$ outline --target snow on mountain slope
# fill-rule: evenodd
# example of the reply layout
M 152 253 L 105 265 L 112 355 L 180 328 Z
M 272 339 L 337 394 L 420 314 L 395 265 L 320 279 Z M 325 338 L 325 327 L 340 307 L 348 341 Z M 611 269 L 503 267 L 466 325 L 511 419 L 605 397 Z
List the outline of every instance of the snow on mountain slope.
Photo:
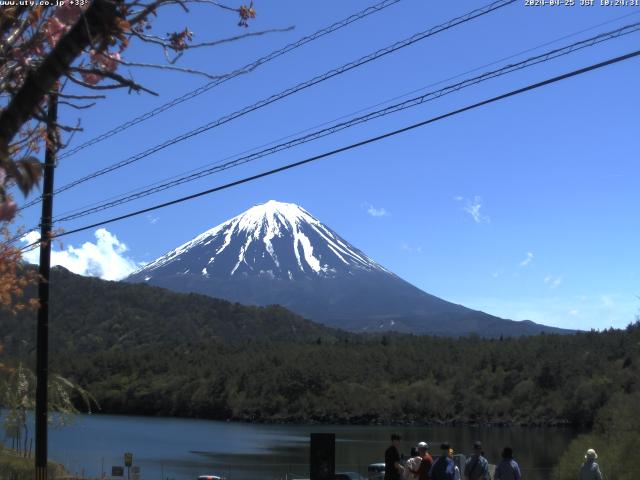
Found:
M 354 331 L 371 331 L 390 330 L 448 335 L 462 335 L 474 332 L 489 336 L 533 334 L 554 329 L 529 322 L 513 322 L 451 303 L 422 291 L 381 266 L 349 243 L 302 208 L 294 204 L 272 201 L 253 207 L 241 214 L 207 231 L 164 255 L 128 277 L 127 282 L 143 282 L 180 292 L 196 292 L 245 304 L 262 305 L 279 304 L 309 319 L 331 326 Z
M 355 270 L 375 270 L 387 272 L 386 270 L 340 237 L 301 207 L 294 204 L 271 201 L 255 206 L 228 221 L 205 232 L 147 265 L 134 275 L 145 274 L 145 278 L 152 278 L 155 271 L 161 268 L 178 273 L 199 273 L 203 275 L 264 275 L 292 281 L 303 276 L 333 277 L 351 273 Z

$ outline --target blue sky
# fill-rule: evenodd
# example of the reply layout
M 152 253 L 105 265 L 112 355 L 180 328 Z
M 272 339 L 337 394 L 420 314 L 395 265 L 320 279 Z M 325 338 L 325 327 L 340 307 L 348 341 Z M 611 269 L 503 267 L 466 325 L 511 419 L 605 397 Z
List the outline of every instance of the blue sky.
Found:
M 638 125 L 640 60 L 636 59 L 537 90 L 291 171 L 183 204 L 109 225 L 99 232 L 89 231 L 65 237 L 56 254 L 59 263 L 72 262 L 77 270 L 112 278 L 142 262 L 146 262 L 253 205 L 272 199 L 299 204 L 384 266 L 431 294 L 503 317 L 571 328 L 623 327 L 634 320 L 640 306 L 639 252 Z M 522 1 L 373 62 L 56 197 L 56 215 L 224 158 L 385 101 L 582 30 L 586 32 L 515 57 L 513 61 L 639 20 L 639 7 L 526 7 Z M 485 4 L 478 0 L 464 2 L 403 0 L 397 5 L 285 56 L 60 163 L 55 179 L 58 186 L 357 58 Z M 551 76 L 634 50 L 640 34 L 636 34 L 473 87 L 421 106 L 94 216 L 58 225 L 65 230 L 198 191 L 416 122 Z M 256 1 L 257 17 L 248 31 L 292 26 L 296 29 L 188 53 L 178 64 L 223 74 L 373 3 L 368 1 L 270 2 Z M 85 131 L 74 138 L 75 145 L 206 82 L 201 78 L 167 72 L 134 71 L 137 80 L 160 93 L 160 97 L 117 92 L 81 117 Z M 159 18 L 158 28 L 176 31 L 188 25 L 200 41 L 238 34 L 235 17 L 197 6 L 189 17 L 177 11 Z M 162 53 L 135 45 L 127 53 L 129 60 L 162 61 Z M 20 222 L 28 227 L 37 223 L 36 208 L 26 209 Z M 75 124 L 78 112 L 63 110 L 64 118 Z

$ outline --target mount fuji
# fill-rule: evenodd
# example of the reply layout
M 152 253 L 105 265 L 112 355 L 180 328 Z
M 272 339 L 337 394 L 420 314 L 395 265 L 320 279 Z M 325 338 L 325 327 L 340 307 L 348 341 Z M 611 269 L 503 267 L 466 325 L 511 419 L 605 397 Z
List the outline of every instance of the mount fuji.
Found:
M 445 301 L 420 290 L 377 263 L 299 206 L 272 200 L 253 207 L 241 214 L 205 232 L 148 264 L 127 278 L 127 282 L 142 282 L 181 292 L 196 292 L 245 304 L 265 305 L 279 304 L 312 320 L 334 327 L 355 331 L 396 331 L 420 334 L 459 335 L 474 333 L 489 337 L 523 335 L 562 330 L 525 321 L 519 322 L 506 320 Z

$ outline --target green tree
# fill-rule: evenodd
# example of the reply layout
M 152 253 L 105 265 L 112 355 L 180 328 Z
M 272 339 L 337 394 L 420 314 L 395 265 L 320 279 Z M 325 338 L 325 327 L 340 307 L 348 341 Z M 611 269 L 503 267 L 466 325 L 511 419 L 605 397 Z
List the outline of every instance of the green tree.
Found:
M 0 400 L 7 411 L 4 421 L 4 428 L 7 437 L 12 438 L 12 447 L 24 456 L 29 456 L 31 449 L 31 442 L 33 435 L 29 428 L 28 413 L 35 408 L 36 377 L 34 373 L 19 362 L 16 368 L 10 369 L 5 369 L 1 385 L 1 392 L 2 396 Z M 62 427 L 73 421 L 75 415 L 80 412 L 73 400 L 79 397 L 90 414 L 92 405 L 98 405 L 96 400 L 89 392 L 73 382 L 59 375 L 54 374 L 49 377 L 49 409 L 54 414 L 49 416 L 49 421 L 53 426 Z

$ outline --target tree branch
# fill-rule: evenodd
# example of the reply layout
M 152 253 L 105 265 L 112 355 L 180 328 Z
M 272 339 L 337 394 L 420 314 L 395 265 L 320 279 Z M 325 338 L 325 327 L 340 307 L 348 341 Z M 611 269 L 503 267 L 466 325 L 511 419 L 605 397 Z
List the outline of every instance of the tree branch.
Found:
M 69 67 L 82 51 L 92 43 L 94 35 L 104 39 L 110 36 L 116 29 L 116 21 L 118 14 L 118 6 L 121 0 L 94 0 L 83 16 L 57 44 L 35 71 L 30 72 L 19 90 L 5 109 L 0 112 L 0 163 L 8 162 L 7 153 L 8 144 L 33 113 L 36 107 L 53 87 L 60 77 L 68 71 Z
M 291 26 L 287 27 L 270 29 L 254 32 L 248 32 L 235 36 L 208 42 L 204 42 L 193 44 L 188 44 L 185 50 L 196 48 L 209 47 L 215 46 L 226 43 L 229 43 L 250 37 L 259 36 L 272 33 L 279 33 L 288 32 L 294 30 L 296 26 Z M 160 45 L 167 48 L 171 48 L 171 43 L 168 41 L 158 36 L 146 34 L 138 32 L 131 32 L 131 35 L 141 39 L 146 42 Z
M 59 104 L 67 105 L 68 106 L 73 108 L 77 110 L 82 110 L 90 108 L 96 105 L 96 103 L 94 102 L 83 105 L 79 105 L 65 100 L 59 100 Z
M 119 63 L 126 66 L 133 67 L 149 68 L 174 71 L 191 74 L 203 76 L 207 78 L 212 80 L 216 80 L 224 77 L 228 75 L 214 75 L 206 73 L 206 72 L 194 69 L 172 65 L 153 64 L 133 62 L 118 60 L 118 64 Z
M 214 0 L 184 0 L 186 4 L 187 3 L 204 3 L 216 6 L 222 9 L 228 10 L 231 11 L 237 12 L 240 10 L 237 8 L 228 6 Z
M 92 85 L 69 74 L 67 76 L 72 82 L 87 88 L 97 90 L 109 90 L 121 88 L 128 88 L 135 91 L 144 91 L 158 97 L 158 93 L 148 89 L 130 79 L 128 79 L 118 74 L 95 68 L 85 68 L 75 67 L 70 70 L 82 73 L 90 73 L 109 78 L 114 80 L 119 83 L 106 85 Z
M 59 98 L 63 98 L 75 100 L 89 100 L 100 99 L 104 99 L 107 97 L 104 95 L 74 95 L 70 94 L 58 93 Z
M 58 144 L 58 150 L 61 150 L 67 148 L 68 146 L 72 141 L 74 137 L 76 132 L 84 130 L 80 127 L 81 123 L 79 119 L 76 124 L 76 130 L 72 131 L 68 138 L 67 142 L 63 142 L 60 140 Z

